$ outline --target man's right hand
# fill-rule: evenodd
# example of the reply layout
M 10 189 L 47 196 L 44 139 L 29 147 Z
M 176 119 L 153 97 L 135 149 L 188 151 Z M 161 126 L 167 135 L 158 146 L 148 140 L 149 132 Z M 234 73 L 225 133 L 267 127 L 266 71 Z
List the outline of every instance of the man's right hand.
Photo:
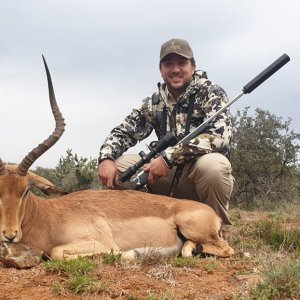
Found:
M 98 175 L 103 185 L 107 187 L 108 188 L 113 188 L 118 185 L 119 181 L 119 177 L 117 167 L 114 161 L 110 159 L 105 159 L 99 164 L 98 171 Z

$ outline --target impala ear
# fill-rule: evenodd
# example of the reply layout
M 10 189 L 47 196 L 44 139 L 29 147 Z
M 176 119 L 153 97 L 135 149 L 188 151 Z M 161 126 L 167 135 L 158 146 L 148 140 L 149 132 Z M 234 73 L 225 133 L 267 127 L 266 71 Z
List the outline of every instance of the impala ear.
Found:
M 67 194 L 67 193 L 63 191 L 48 180 L 44 178 L 29 171 L 30 183 L 30 185 L 38 189 L 47 195 L 54 194 L 63 195 Z

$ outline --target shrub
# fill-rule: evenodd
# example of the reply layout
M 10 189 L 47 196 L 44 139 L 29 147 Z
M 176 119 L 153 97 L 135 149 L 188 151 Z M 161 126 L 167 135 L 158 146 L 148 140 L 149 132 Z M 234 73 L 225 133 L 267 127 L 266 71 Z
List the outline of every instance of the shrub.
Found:
M 54 171 L 54 183 L 62 188 L 65 192 L 72 192 L 92 188 L 103 188 L 98 179 L 97 170 L 98 167 L 96 159 L 89 158 L 78 158 L 78 155 L 72 153 L 72 150 L 68 149 L 65 157 L 60 158 L 59 162 Z
M 233 167 L 233 172 L 236 180 L 232 199 L 233 203 L 239 206 L 261 206 L 265 205 L 269 202 L 278 203 L 283 200 L 288 201 L 299 200 L 300 196 L 299 168 L 298 161 L 300 146 L 296 143 L 300 139 L 300 135 L 290 129 L 291 120 L 284 121 L 281 117 L 277 117 L 269 112 L 257 108 L 255 111 L 255 116 L 248 116 L 249 108 L 247 108 L 242 112 L 237 112 L 233 122 L 233 136 L 230 159 Z

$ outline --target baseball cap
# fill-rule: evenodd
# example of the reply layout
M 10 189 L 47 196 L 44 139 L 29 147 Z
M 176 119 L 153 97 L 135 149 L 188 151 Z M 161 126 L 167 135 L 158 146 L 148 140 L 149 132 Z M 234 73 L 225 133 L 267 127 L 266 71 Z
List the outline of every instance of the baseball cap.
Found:
M 164 43 L 161 47 L 160 58 L 160 63 L 168 54 L 173 53 L 177 54 L 189 59 L 193 58 L 193 52 L 190 46 L 186 40 L 175 38 L 172 39 Z

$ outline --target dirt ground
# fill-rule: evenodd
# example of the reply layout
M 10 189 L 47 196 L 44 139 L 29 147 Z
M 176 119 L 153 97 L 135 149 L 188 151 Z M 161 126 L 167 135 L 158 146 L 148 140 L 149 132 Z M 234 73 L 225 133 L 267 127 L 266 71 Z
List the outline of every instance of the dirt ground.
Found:
M 0 264 L 0 284 L 1 288 L 0 299 L 36 300 L 75 299 L 81 300 L 98 299 L 215 299 L 233 299 L 233 296 L 257 281 L 256 275 L 243 275 L 240 273 L 252 273 L 254 268 L 253 264 L 248 264 L 246 260 L 234 258 L 228 259 L 201 258 L 197 267 L 174 267 L 167 263 L 164 265 L 155 264 L 150 266 L 143 266 L 139 264 L 132 263 L 122 264 L 116 266 L 104 265 L 100 265 L 97 271 L 97 276 L 101 282 L 105 282 L 105 287 L 102 291 L 95 295 L 75 295 L 66 291 L 60 291 L 59 295 L 55 287 L 63 283 L 65 279 L 63 275 L 47 273 L 42 264 L 30 269 L 19 270 L 12 268 L 6 268 Z

